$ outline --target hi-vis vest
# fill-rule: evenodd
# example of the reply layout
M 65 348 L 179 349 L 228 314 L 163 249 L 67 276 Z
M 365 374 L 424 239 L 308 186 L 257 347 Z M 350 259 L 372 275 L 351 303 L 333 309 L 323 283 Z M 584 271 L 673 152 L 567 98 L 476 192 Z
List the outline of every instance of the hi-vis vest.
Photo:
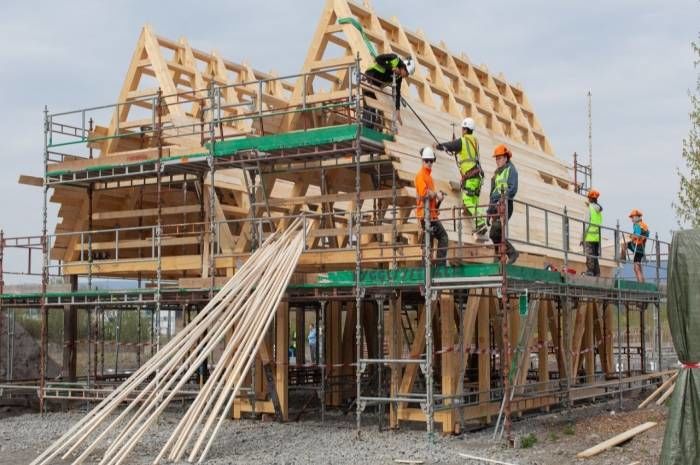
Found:
M 508 192 L 508 181 L 510 169 L 510 166 L 508 166 L 495 176 L 494 181 L 494 186 L 492 194 L 495 193 Z
M 595 207 L 594 204 L 590 204 L 589 207 L 590 223 L 587 230 L 585 237 L 585 242 L 594 243 L 600 243 L 600 227 L 602 224 L 602 211 Z
M 475 167 L 479 159 L 478 143 L 475 137 L 469 134 L 464 134 L 461 138 L 461 150 L 459 154 L 460 169 L 460 173 L 464 174 Z
M 382 66 L 375 61 L 375 63 L 368 69 L 373 69 L 383 74 L 387 72 L 386 68 Z M 397 57 L 389 61 L 390 70 L 393 70 L 397 68 L 400 61 L 401 60 Z

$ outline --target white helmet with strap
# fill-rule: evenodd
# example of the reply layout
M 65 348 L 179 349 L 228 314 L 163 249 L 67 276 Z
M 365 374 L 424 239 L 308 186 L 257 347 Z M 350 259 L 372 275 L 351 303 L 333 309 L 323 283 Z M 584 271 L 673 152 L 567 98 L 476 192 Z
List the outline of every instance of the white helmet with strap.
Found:
M 472 118 L 468 117 L 462 121 L 461 126 L 464 129 L 468 129 L 472 131 L 476 130 L 475 129 L 475 122 Z
M 434 152 L 432 148 L 428 146 L 421 149 L 420 153 L 421 155 L 421 159 L 424 160 L 430 160 L 435 161 L 436 158 Z
M 416 63 L 415 59 L 411 56 L 407 56 L 404 60 L 408 74 L 409 75 L 413 75 L 415 71 L 416 67 Z

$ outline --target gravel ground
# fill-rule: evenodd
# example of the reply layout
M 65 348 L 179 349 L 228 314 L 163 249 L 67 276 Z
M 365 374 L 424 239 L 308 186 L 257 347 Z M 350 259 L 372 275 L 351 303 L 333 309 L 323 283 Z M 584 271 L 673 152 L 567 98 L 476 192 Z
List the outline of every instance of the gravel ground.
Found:
M 378 431 L 368 415 L 359 440 L 354 429 L 354 415 L 328 414 L 325 424 L 315 420 L 282 424 L 257 420 L 231 421 L 225 423 L 208 457 L 207 465 L 240 464 L 394 464 L 396 459 L 420 460 L 427 464 L 479 464 L 459 456 L 460 452 L 522 465 L 563 465 L 573 463 L 592 465 L 626 465 L 636 461 L 646 464 L 657 464 L 663 438 L 665 409 L 661 406 L 637 411 L 638 400 L 630 400 L 624 406 L 624 411 L 612 411 L 619 407 L 618 402 L 577 408 L 570 411 L 525 418 L 514 422 L 513 431 L 518 443 L 515 449 L 490 441 L 491 428 L 458 436 L 437 436 L 431 445 L 424 430 Z M 68 427 L 81 418 L 81 412 L 49 413 L 45 417 L 20 409 L 0 411 L 0 465 L 29 463 Z M 128 464 L 146 464 L 151 462 L 179 419 L 178 412 L 170 412 L 163 416 L 158 426 L 149 433 L 147 443 L 141 443 L 128 459 Z M 577 460 L 574 454 L 645 421 L 657 421 L 659 425 L 618 447 L 586 460 Z M 531 448 L 521 448 L 522 437 L 532 434 L 538 440 Z

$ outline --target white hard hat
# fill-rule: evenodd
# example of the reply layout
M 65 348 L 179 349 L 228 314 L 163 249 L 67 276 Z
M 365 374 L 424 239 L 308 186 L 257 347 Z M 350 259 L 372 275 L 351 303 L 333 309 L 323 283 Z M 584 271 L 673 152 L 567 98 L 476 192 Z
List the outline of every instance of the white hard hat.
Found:
M 468 117 L 462 121 L 461 127 L 474 131 L 475 127 L 475 122 L 472 118 Z
M 405 58 L 404 63 L 405 63 L 408 74 L 410 75 L 414 74 L 416 68 L 416 64 L 415 59 L 411 56 Z
M 436 158 L 433 149 L 430 147 L 423 147 L 420 152 L 422 161 L 423 160 L 435 160 Z

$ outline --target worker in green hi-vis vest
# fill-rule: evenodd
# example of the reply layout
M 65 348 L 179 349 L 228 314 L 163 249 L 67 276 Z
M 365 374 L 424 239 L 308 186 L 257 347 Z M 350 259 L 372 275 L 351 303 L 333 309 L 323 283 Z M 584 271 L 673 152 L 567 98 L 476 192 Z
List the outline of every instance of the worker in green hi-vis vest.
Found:
M 483 210 L 478 207 L 483 178 L 483 171 L 480 164 L 479 151 L 479 144 L 475 134 L 475 121 L 468 117 L 461 122 L 462 136 L 449 142 L 438 143 L 434 145 L 434 149 L 443 150 L 456 154 L 461 180 L 462 200 L 467 213 L 474 218 L 474 236 L 477 241 L 484 241 L 488 240 L 486 236 L 487 228 L 486 221 Z
M 365 72 L 365 76 L 370 84 L 381 89 L 392 84 L 395 78 L 396 87 L 395 96 L 396 119 L 398 123 L 402 124 L 400 110 L 402 80 L 415 72 L 415 61 L 411 56 L 403 59 L 393 53 L 388 53 L 375 56 L 375 61 Z M 366 108 L 363 118 L 364 126 L 381 130 L 382 122 L 381 116 L 377 110 L 373 108 Z M 376 95 L 373 91 L 364 89 L 363 95 L 376 99 Z
M 500 252 L 499 247 L 502 242 L 504 242 L 508 265 L 514 263 L 520 255 L 508 239 L 503 240 L 504 227 L 498 213 L 498 203 L 502 196 L 505 196 L 508 220 L 512 216 L 514 205 L 514 199 L 518 189 L 518 173 L 511 161 L 512 155 L 511 151 L 503 143 L 494 148 L 493 156 L 496 162 L 497 168 L 494 173 L 491 183 L 490 203 L 487 212 L 492 223 L 491 226 L 489 236 L 495 246 L 496 254 L 496 261 L 498 261 Z
M 596 189 L 590 189 L 587 195 L 588 201 L 589 215 L 587 223 L 584 224 L 584 236 L 583 243 L 587 269 L 585 274 L 589 276 L 600 276 L 600 270 L 599 261 L 601 242 L 602 207 L 598 202 L 600 194 Z

